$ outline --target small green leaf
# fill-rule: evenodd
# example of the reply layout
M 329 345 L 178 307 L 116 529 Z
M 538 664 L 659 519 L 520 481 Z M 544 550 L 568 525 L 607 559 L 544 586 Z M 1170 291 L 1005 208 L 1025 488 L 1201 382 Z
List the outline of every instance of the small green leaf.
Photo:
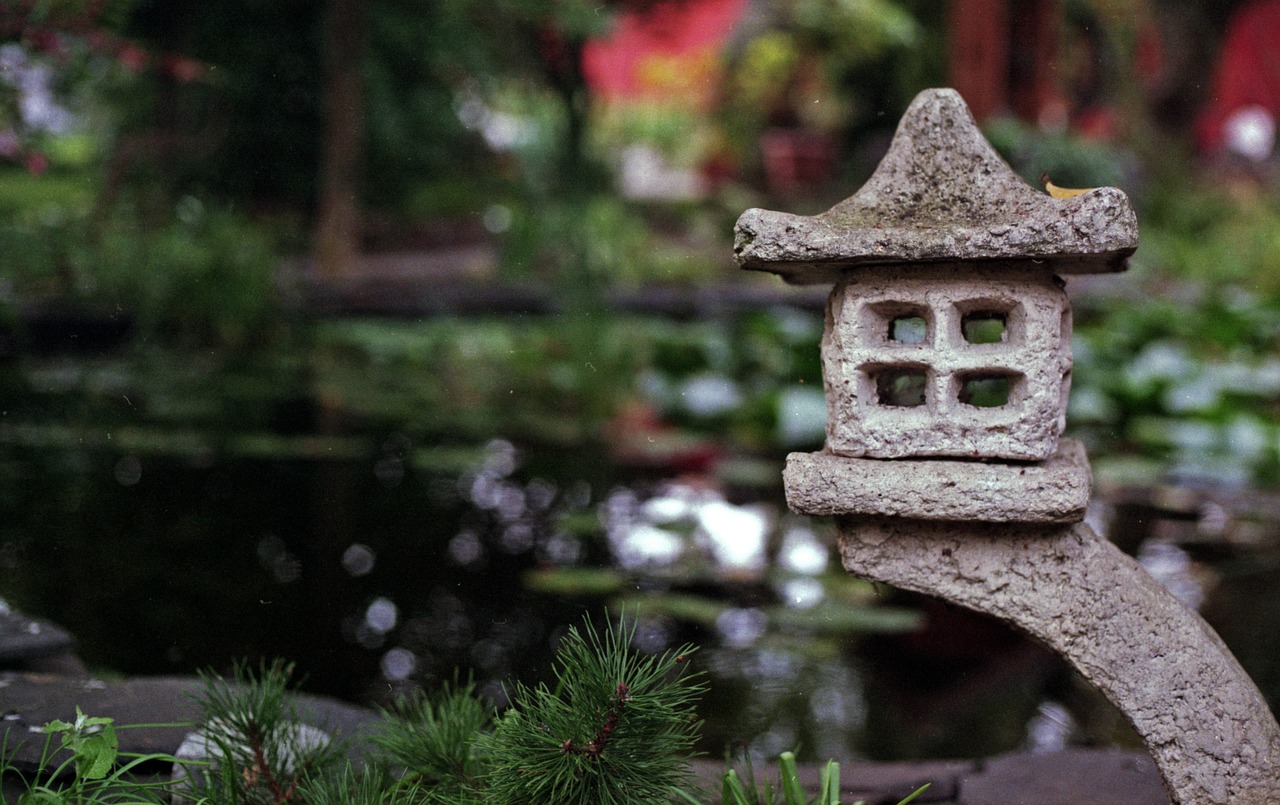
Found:
M 76 767 L 78 776 L 87 780 L 103 779 L 113 767 L 118 754 L 118 740 L 113 726 L 107 725 L 102 732 L 83 737 L 76 751 Z

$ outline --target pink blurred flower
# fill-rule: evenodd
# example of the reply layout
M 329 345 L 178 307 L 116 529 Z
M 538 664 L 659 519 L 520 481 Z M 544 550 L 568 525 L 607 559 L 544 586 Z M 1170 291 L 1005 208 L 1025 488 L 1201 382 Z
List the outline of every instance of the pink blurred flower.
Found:
M 203 77 L 205 73 L 205 66 L 199 62 L 179 55 L 167 54 L 163 60 L 163 69 L 176 80 L 181 83 L 190 83 Z
M 142 72 L 148 65 L 150 58 L 146 51 L 135 45 L 126 43 L 116 52 L 116 60 L 128 71 L 135 74 Z
M 48 157 L 44 154 L 38 151 L 32 151 L 26 154 L 24 161 L 24 165 L 29 174 L 36 176 L 42 175 L 47 169 L 49 165 Z
M 21 143 L 16 133 L 10 130 L 0 131 L 0 157 L 8 159 L 16 159 L 20 153 L 21 147 Z

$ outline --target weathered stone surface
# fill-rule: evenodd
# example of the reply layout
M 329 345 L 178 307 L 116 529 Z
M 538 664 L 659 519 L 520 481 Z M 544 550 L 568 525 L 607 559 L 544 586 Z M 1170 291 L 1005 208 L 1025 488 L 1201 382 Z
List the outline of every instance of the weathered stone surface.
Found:
M 983 263 L 964 266 L 896 267 L 847 275 L 832 291 L 822 346 L 823 374 L 829 410 L 826 449 L 841 455 L 880 458 L 939 456 L 1042 460 L 1052 455 L 1063 430 L 1072 364 L 1070 303 L 1061 286 L 1046 272 L 1029 273 L 1013 263 Z M 1006 393 L 1003 404 L 972 405 L 971 390 L 995 383 Z M 894 379 L 911 375 L 923 394 L 911 400 L 894 399 Z M 1000 325 L 999 340 L 989 343 L 972 342 L 974 318 L 978 324 Z
M 1064 201 L 1051 198 L 1024 183 L 983 138 L 961 96 L 951 89 L 930 89 L 919 94 L 904 115 L 888 154 L 865 185 L 853 196 L 824 213 L 811 217 L 754 209 L 744 211 L 735 228 L 735 256 L 743 268 L 775 272 L 794 284 L 834 282 L 844 270 L 861 267 L 942 261 L 1022 258 L 1029 273 L 1046 268 L 1058 274 L 1121 271 L 1137 245 L 1137 221 L 1124 193 L 1114 188 L 1100 188 Z
M 1012 464 L 941 460 L 881 460 L 843 457 L 826 452 L 790 454 L 784 472 L 788 506 L 797 513 L 817 516 L 840 515 L 894 516 L 933 520 L 1040 523 L 1072 523 L 1082 521 L 1090 498 L 1091 474 L 1084 446 L 1076 440 L 1063 439 L 1057 453 L 1045 462 L 1034 464 Z
M 1032 527 L 1026 525 L 928 522 L 908 519 L 843 517 L 838 522 L 844 568 L 858 576 L 938 597 L 1009 621 L 1061 654 L 1128 717 L 1151 753 L 1175 805 L 1280 803 L 1280 727 L 1260 693 L 1213 630 L 1143 571 L 1137 563 L 1085 525 Z

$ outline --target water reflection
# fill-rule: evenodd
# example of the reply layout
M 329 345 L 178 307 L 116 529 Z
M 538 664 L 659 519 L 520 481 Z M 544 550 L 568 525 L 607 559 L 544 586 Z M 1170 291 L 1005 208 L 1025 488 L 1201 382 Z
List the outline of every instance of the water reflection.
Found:
M 715 568 L 717 575 L 757 578 L 766 567 L 766 541 L 777 515 L 768 505 L 731 505 L 719 490 L 711 486 L 668 481 L 659 486 L 653 494 L 642 501 L 636 489 L 614 488 L 601 508 L 601 516 L 609 543 L 619 566 L 627 570 L 670 568 L 681 562 L 701 562 Z
M 1039 753 L 1047 753 L 1059 751 L 1080 742 L 1080 733 L 1075 719 L 1068 708 L 1058 701 L 1046 700 L 1038 706 L 1036 713 L 1027 725 L 1027 748 L 1031 751 Z
M 344 568 L 352 577 L 359 577 L 367 575 L 372 571 L 376 563 L 376 553 L 369 546 L 355 542 L 344 551 L 341 561 Z
M 817 611 L 826 604 L 874 612 L 874 592 L 831 570 L 829 540 L 806 521 L 782 515 L 779 502 L 733 502 L 712 478 L 657 480 L 627 474 L 590 451 L 570 456 L 523 452 L 506 440 L 489 441 L 462 472 L 434 471 L 407 459 L 420 449 L 407 435 L 395 434 L 378 441 L 365 458 L 258 460 L 211 454 L 116 453 L 109 449 L 5 448 L 0 470 L 9 479 L 2 502 L 5 588 L 23 608 L 66 624 L 80 639 L 80 651 L 92 665 L 131 674 L 188 672 L 205 667 L 225 668 L 234 658 L 289 656 L 306 672 L 310 689 L 379 704 L 414 686 L 433 686 L 462 669 L 499 705 L 512 678 L 538 682 L 565 627 L 590 612 L 627 610 L 637 620 L 636 647 L 654 653 L 690 639 L 707 647 L 703 661 L 727 699 L 708 705 L 707 751 L 738 741 L 763 751 L 797 734 L 808 752 L 848 754 L 861 686 L 840 648 L 858 630 Z M 540 592 L 527 575 L 561 570 L 613 573 L 602 588 L 565 587 Z M 815 612 L 812 622 L 786 621 L 787 612 Z

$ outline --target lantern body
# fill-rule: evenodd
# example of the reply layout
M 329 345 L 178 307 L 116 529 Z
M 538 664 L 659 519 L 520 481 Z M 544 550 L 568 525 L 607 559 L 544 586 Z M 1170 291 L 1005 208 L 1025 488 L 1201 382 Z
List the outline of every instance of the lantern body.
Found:
M 840 456 L 873 458 L 946 457 L 1039 461 L 1054 454 L 1063 431 L 1072 364 L 1070 304 L 1060 282 L 1051 272 L 1031 270 L 1015 262 L 983 262 L 886 267 L 846 273 L 830 294 L 822 353 L 828 407 L 827 450 Z

